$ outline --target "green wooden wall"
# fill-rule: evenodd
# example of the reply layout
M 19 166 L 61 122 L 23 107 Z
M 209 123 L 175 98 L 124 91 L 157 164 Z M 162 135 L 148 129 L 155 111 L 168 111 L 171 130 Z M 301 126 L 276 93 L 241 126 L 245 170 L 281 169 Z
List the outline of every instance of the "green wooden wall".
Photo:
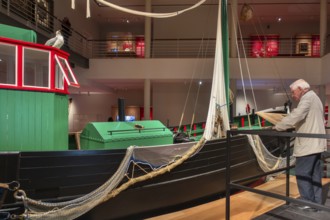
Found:
M 2 90 L 0 92 L 0 151 L 35 151 L 58 150 L 64 150 L 68 149 L 68 99 L 67 95 L 63 95 L 51 93 L 13 90 Z

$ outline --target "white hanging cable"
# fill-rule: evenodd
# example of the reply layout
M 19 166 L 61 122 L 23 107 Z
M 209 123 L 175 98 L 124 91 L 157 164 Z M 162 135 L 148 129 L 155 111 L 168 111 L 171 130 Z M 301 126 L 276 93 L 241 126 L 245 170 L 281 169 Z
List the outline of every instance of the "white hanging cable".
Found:
M 143 12 L 126 8 L 108 2 L 104 0 L 97 0 L 98 3 L 102 4 L 115 9 L 132 14 L 150 17 L 157 18 L 164 18 L 173 17 L 198 7 L 203 4 L 207 0 L 202 0 L 190 7 L 176 12 L 164 13 L 157 13 Z
M 71 8 L 74 9 L 75 9 L 75 0 L 71 0 Z

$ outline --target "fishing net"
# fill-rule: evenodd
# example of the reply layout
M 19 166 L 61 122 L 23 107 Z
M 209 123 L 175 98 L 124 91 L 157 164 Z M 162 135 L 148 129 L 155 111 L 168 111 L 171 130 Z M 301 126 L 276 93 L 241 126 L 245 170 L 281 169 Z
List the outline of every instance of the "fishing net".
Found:
M 249 142 L 256 156 L 259 165 L 261 169 L 265 172 L 269 172 L 278 169 L 283 168 L 287 166 L 287 159 L 286 157 L 284 158 L 280 156 L 278 157 L 275 156 L 271 153 L 269 151 L 265 146 L 262 141 L 258 135 L 247 135 L 248 137 Z M 291 156 L 290 157 L 290 166 L 294 165 L 295 163 L 295 157 Z
M 24 215 L 27 219 L 67 220 L 76 218 L 82 215 L 101 203 L 117 195 L 122 191 L 134 184 L 152 178 L 170 171 L 174 168 L 182 163 L 190 157 L 199 152 L 205 142 L 203 138 L 198 142 L 152 147 L 129 147 L 118 169 L 112 177 L 100 187 L 90 193 L 76 199 L 64 202 L 52 203 L 37 201 L 26 197 L 22 199 L 26 205 L 27 211 Z M 123 180 L 126 176 L 131 165 L 140 167 L 139 164 L 147 165 L 150 169 L 149 172 L 145 170 L 145 174 L 132 178 L 123 183 Z M 129 172 L 134 172 L 133 168 Z

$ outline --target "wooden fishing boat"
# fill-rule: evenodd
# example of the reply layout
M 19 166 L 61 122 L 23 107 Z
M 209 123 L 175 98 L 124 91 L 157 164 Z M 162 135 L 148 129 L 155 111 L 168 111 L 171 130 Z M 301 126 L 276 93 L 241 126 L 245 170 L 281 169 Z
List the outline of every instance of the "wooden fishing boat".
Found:
M 0 54 L 6 56 L 18 70 L 14 71 L 7 66 L 6 76 L 14 74 L 14 80 L 10 81 L 11 77 L 7 77 L 5 83 L 0 81 L 0 101 L 8 108 L 0 111 L 1 115 L 0 132 L 2 142 L 0 154 L 0 182 L 4 187 L 0 188 L 1 195 L 0 212 L 3 216 L 16 215 L 20 218 L 29 216 L 29 219 L 49 219 L 46 210 L 42 217 L 29 213 L 30 208 L 35 205 L 27 202 L 25 195 L 37 201 L 58 203 L 73 200 L 85 195 L 100 187 L 116 173 L 127 153 L 126 149 L 78 150 L 68 150 L 67 141 L 68 86 L 79 86 L 67 60 L 69 55 L 61 50 L 51 47 L 24 41 L 10 39 L 0 37 Z M 259 166 L 255 155 L 249 144 L 247 136 L 235 136 L 231 141 L 231 145 L 227 146 L 226 138 L 209 139 L 203 142 L 201 147 L 179 165 L 167 170 L 161 175 L 156 175 L 130 185 L 119 194 L 115 194 L 112 199 L 103 199 L 94 207 L 76 214 L 74 218 L 83 219 L 99 219 L 142 218 L 180 206 L 209 199 L 215 196 L 220 197 L 225 191 L 226 148 L 231 147 L 231 173 L 234 180 L 263 173 Z M 119 187 L 149 173 L 153 174 L 155 168 L 137 159 L 129 164 L 124 177 L 120 182 Z M 196 141 L 157 147 L 151 146 L 144 148 L 157 149 L 189 149 L 196 145 Z M 183 155 L 174 155 L 175 159 L 170 165 L 182 159 Z M 63 217 L 60 219 L 71 219 L 74 217 Z M 45 123 L 53 126 L 44 127 Z M 49 209 L 55 211 L 57 207 Z M 25 138 L 16 138 L 20 135 Z M 213 111 L 218 111 L 215 106 Z

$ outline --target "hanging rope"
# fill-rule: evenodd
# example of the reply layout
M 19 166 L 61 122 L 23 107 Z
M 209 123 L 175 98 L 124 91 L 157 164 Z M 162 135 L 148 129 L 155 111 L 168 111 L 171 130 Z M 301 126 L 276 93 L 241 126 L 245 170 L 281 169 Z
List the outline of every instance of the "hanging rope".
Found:
M 143 12 L 126 8 L 108 2 L 103 0 L 97 0 L 98 3 L 102 4 L 115 9 L 132 14 L 149 17 L 158 18 L 164 18 L 173 17 L 198 7 L 203 4 L 206 0 L 202 0 L 197 3 L 194 5 L 186 9 L 175 12 L 167 13 L 157 13 Z

